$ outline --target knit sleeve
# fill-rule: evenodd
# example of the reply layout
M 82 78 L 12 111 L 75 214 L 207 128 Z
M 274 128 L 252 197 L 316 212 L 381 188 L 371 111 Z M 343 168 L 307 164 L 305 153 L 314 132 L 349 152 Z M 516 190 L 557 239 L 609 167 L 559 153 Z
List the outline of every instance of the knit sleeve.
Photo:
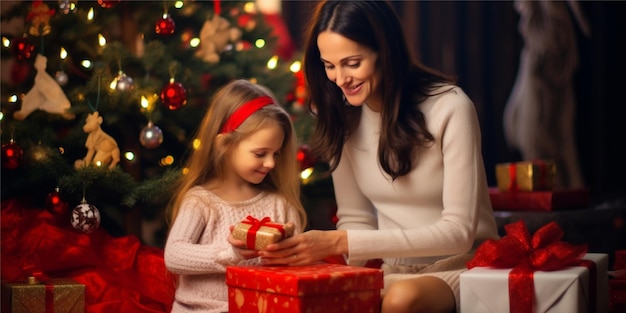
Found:
M 176 274 L 197 274 L 224 273 L 226 265 L 233 265 L 241 261 L 234 251 L 231 245 L 227 243 L 224 233 L 228 231 L 227 225 L 210 225 L 213 227 L 206 227 L 211 219 L 212 210 L 207 205 L 207 201 L 196 197 L 189 197 L 182 204 L 178 215 L 169 233 L 164 252 L 165 264 L 168 270 Z

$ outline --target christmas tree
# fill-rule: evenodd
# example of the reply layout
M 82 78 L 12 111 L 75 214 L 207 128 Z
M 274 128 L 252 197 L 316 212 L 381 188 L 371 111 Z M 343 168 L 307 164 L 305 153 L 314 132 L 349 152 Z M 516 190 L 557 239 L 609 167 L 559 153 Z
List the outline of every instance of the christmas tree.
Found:
M 88 232 L 94 227 L 104 227 L 115 236 L 140 231 L 142 222 L 154 221 L 157 237 L 153 244 L 163 244 L 165 230 L 164 215 L 172 190 L 172 183 L 184 170 L 181 165 L 194 143 L 194 131 L 206 111 L 210 97 L 219 87 L 236 78 L 246 78 L 270 88 L 292 114 L 302 147 L 299 151 L 303 174 L 305 208 L 328 206 L 329 180 L 315 174 L 320 172 L 320 166 L 311 157 L 305 144 L 312 125 L 309 114 L 303 106 L 304 91 L 297 53 L 277 53 L 277 38 L 263 16 L 251 2 L 227 1 L 24 1 L 4 12 L 2 19 L 24 18 L 24 32 L 20 35 L 3 34 L 2 58 L 14 58 L 10 82 L 2 84 L 2 199 L 28 199 L 34 206 L 48 209 L 55 214 L 66 214 L 76 230 Z

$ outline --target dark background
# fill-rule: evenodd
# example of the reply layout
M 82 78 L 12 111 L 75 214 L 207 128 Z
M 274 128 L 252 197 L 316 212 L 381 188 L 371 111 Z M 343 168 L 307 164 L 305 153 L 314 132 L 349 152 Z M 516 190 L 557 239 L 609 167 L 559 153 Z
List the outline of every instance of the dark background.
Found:
M 392 1 L 405 26 L 405 32 L 418 58 L 425 64 L 456 76 L 459 84 L 476 104 L 483 135 L 483 155 L 490 185 L 495 185 L 495 164 L 520 160 L 519 153 L 508 148 L 503 135 L 502 114 L 516 77 L 523 40 L 518 31 L 519 14 L 515 11 L 512 1 Z M 579 3 L 591 27 L 591 38 L 584 37 L 577 25 L 579 54 L 579 66 L 574 78 L 577 107 L 576 134 L 580 165 L 585 184 L 590 190 L 593 203 L 626 196 L 626 159 L 623 152 L 626 141 L 626 103 L 622 91 L 625 87 L 626 55 L 626 1 L 584 1 Z M 298 48 L 302 48 L 302 38 L 306 24 L 310 18 L 315 1 L 283 1 L 283 16 Z

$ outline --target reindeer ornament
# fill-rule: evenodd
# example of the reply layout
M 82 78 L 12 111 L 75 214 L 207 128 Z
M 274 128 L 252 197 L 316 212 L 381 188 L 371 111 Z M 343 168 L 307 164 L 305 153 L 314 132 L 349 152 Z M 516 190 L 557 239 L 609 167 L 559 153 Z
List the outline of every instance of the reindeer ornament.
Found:
M 87 153 L 84 159 L 75 160 L 74 168 L 78 169 L 91 164 L 102 166 L 109 164 L 109 169 L 113 169 L 120 161 L 120 150 L 115 140 L 101 129 L 101 126 L 103 119 L 96 110 L 94 113 L 88 115 L 82 130 L 88 134 L 85 145 L 87 149 Z

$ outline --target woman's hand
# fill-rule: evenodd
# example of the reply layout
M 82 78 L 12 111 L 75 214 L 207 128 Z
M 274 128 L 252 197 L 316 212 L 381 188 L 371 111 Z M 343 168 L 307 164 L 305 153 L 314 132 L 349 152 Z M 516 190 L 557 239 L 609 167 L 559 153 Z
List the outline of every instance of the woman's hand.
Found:
M 230 228 L 230 233 L 228 237 L 228 240 L 232 247 L 235 253 L 245 260 L 255 258 L 259 256 L 259 252 L 260 251 L 247 249 L 246 244 L 243 240 L 240 240 L 236 239 L 232 236 L 232 232 L 235 226 L 231 225 Z
M 345 231 L 340 231 L 336 230 L 332 231 L 311 230 L 267 246 L 265 250 L 258 252 L 261 258 L 262 264 L 271 265 L 307 265 L 319 262 L 330 256 L 347 254 L 347 236 Z

